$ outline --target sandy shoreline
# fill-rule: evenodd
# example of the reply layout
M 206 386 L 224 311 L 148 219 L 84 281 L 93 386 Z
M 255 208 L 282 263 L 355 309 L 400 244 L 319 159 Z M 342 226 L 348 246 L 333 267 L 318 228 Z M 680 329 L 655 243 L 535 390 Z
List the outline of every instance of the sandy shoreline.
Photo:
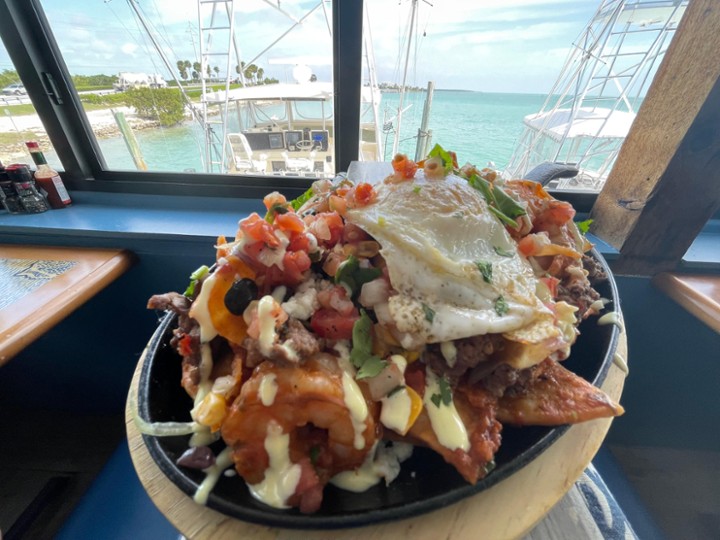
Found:
M 37 140 L 44 151 L 48 151 L 51 147 L 46 131 L 38 114 L 16 116 L 0 115 L 0 134 L 5 135 L 5 139 L 11 139 L 13 134 L 17 135 L 17 140 L 12 142 L 8 140 L 0 142 L 0 156 L 9 161 L 27 161 L 28 154 L 24 143 L 32 133 L 32 140 Z M 133 130 L 141 130 L 159 127 L 159 122 L 140 118 L 132 107 L 116 107 L 85 112 L 97 138 L 107 138 L 119 136 L 120 132 L 112 111 L 123 112 L 127 122 Z

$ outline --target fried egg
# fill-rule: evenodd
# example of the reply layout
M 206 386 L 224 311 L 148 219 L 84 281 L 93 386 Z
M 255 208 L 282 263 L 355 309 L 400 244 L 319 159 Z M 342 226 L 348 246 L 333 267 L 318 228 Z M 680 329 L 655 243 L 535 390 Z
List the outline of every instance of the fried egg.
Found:
M 379 318 L 389 318 L 402 336 L 402 345 L 411 348 L 427 343 L 439 343 L 481 334 L 513 332 L 542 320 L 551 321 L 553 316 L 536 295 L 537 281 L 527 260 L 518 253 L 516 244 L 497 217 L 491 212 L 481 194 L 460 177 L 451 174 L 442 179 L 427 179 L 419 171 L 414 180 L 397 184 L 380 184 L 376 186 L 377 200 L 369 206 L 348 210 L 346 219 L 365 230 L 379 242 L 388 270 L 391 284 L 397 294 L 390 297 L 387 307 L 376 311 Z

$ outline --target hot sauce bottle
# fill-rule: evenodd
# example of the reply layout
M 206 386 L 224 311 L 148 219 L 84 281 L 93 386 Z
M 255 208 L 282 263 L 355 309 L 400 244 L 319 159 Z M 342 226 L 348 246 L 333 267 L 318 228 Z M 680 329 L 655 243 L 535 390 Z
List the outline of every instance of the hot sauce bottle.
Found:
M 71 205 L 72 201 L 58 173 L 48 165 L 47 161 L 37 142 L 29 141 L 26 145 L 37 168 L 34 174 L 35 179 L 40 188 L 46 192 L 48 201 L 51 207 L 55 209 L 64 208 Z

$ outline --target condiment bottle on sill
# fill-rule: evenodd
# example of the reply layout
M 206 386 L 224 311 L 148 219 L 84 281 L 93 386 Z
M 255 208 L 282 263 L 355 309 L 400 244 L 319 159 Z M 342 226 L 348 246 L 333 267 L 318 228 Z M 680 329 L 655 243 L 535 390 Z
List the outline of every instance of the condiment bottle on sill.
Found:
M 51 207 L 55 209 L 64 208 L 72 204 L 71 199 L 58 172 L 51 168 L 48 164 L 46 159 L 37 142 L 29 141 L 26 145 L 37 168 L 34 174 L 35 179 L 40 188 L 46 192 L 48 201 Z
M 0 201 L 2 201 L 2 205 L 10 214 L 17 214 L 22 212 L 23 210 L 20 200 L 7 173 L 5 168 L 0 161 Z
M 39 213 L 44 212 L 50 209 L 49 204 L 43 195 L 38 192 L 31 172 L 28 166 L 24 164 L 12 164 L 7 167 L 6 171 L 20 200 L 23 211 L 27 213 Z

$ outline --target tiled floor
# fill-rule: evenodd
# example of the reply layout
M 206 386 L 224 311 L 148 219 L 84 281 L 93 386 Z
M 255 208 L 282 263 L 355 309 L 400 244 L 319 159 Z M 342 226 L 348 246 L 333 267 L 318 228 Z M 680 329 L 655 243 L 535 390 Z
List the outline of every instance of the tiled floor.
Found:
M 720 540 L 720 452 L 650 447 L 632 447 L 612 446 L 611 450 L 619 464 L 659 526 L 671 540 Z

